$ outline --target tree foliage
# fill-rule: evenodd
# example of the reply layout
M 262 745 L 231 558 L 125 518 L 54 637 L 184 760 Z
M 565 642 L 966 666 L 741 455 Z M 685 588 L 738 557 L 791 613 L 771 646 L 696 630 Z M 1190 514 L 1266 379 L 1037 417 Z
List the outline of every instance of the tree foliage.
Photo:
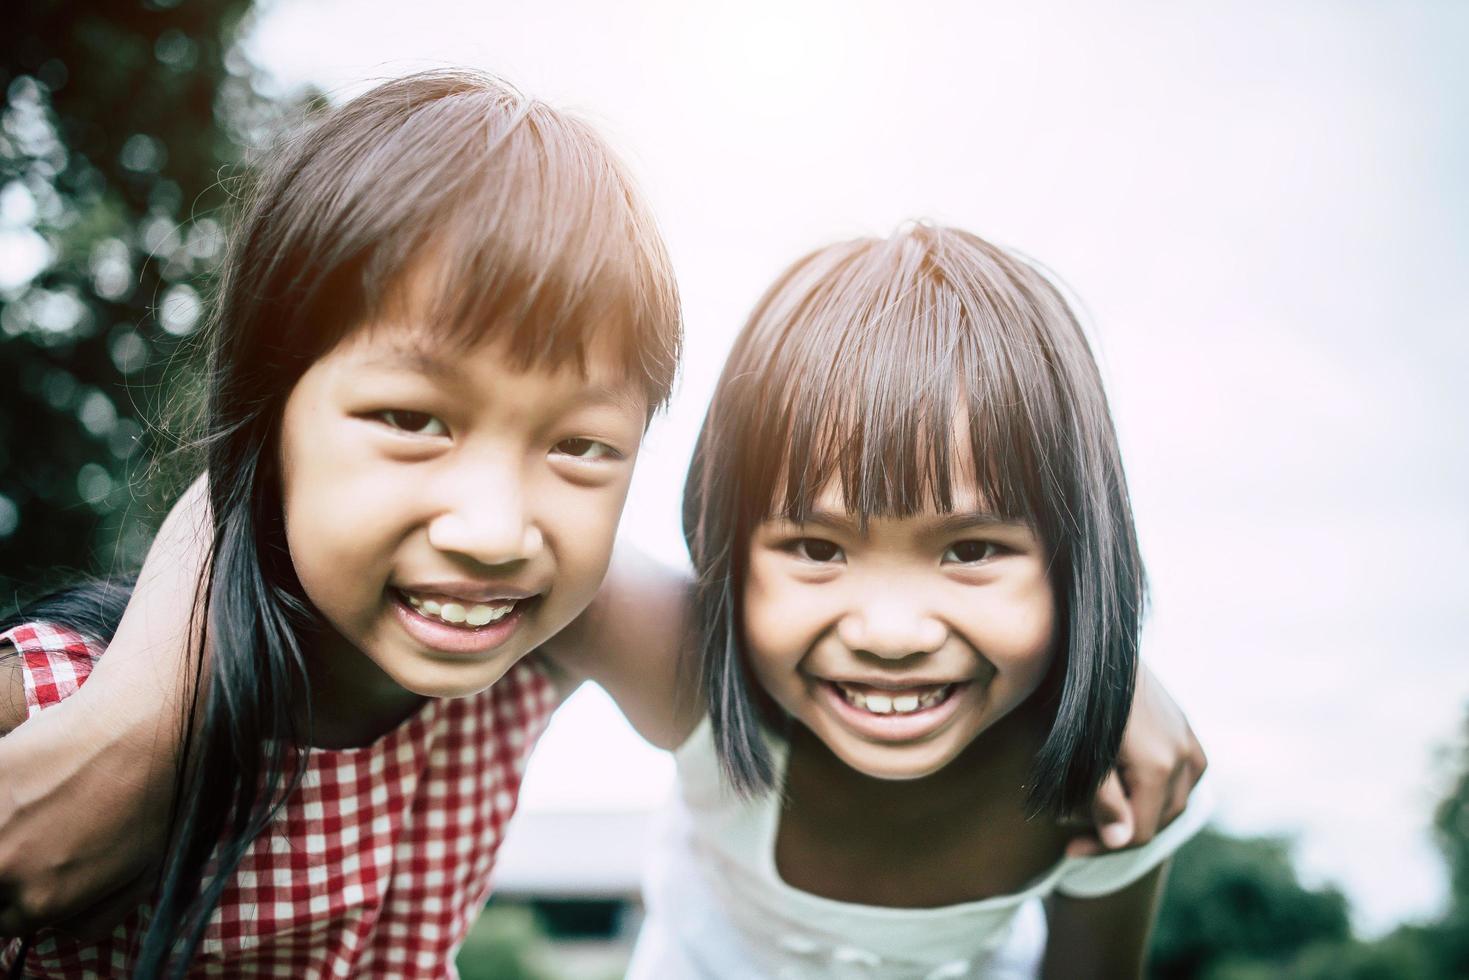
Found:
M 492 904 L 480 915 L 459 953 L 456 964 L 462 980 L 558 980 L 554 971 L 547 965 L 548 936 L 530 908 Z
M 1469 977 L 1469 722 L 1466 718 L 1463 740 L 1452 763 L 1454 778 L 1434 815 L 1435 838 L 1447 863 L 1451 892 L 1448 910 L 1437 921 L 1403 926 L 1377 941 L 1363 941 L 1351 936 L 1346 899 L 1333 888 L 1311 889 L 1301 884 L 1292 865 L 1287 841 L 1276 838 L 1235 838 L 1207 830 L 1182 848 L 1175 857 L 1153 941 L 1149 974 L 1158 980 L 1434 980 Z
M 1315 942 L 1339 942 L 1351 935 L 1345 898 L 1334 889 L 1312 890 L 1302 887 L 1291 864 L 1286 841 L 1270 838 L 1238 839 L 1208 829 L 1182 848 L 1173 864 L 1154 939 L 1152 963 L 1154 977 L 1170 979 L 1200 977 L 1217 961 L 1231 959 L 1284 962 Z
M 165 446 L 158 430 L 164 377 L 201 320 L 210 275 L 222 253 L 228 178 L 241 153 L 277 115 L 275 105 L 257 91 L 258 77 L 234 42 L 249 0 L 120 0 L 104 4 L 32 0 L 8 6 L 0 39 L 0 82 L 6 95 L 0 119 L 0 358 L 6 381 L 0 388 L 0 575 L 8 596 L 53 582 L 69 568 L 107 569 L 139 558 L 151 532 L 155 512 L 136 479 L 150 453 Z

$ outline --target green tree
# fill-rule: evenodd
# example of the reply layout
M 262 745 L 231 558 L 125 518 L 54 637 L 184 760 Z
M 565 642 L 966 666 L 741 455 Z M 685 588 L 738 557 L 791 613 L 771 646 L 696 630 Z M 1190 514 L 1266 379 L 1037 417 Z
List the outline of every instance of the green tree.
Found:
M 532 910 L 528 908 L 492 904 L 484 910 L 476 921 L 458 955 L 456 963 L 462 980 L 556 980 L 555 975 L 546 964 L 548 937 Z
M 1276 838 L 1238 839 L 1208 829 L 1180 850 L 1173 863 L 1153 942 L 1150 971 L 1158 980 L 1211 976 L 1225 962 L 1283 964 L 1314 943 L 1337 943 L 1350 936 L 1347 902 L 1335 889 L 1311 890 L 1302 886 L 1290 861 L 1288 843 Z
M 1451 890 L 1449 908 L 1438 921 L 1403 926 L 1381 939 L 1366 943 L 1350 935 L 1347 903 L 1336 889 L 1307 889 L 1298 882 L 1286 842 L 1275 838 L 1238 839 L 1208 830 L 1182 848 L 1175 857 L 1153 941 L 1149 973 L 1160 980 L 1433 980 L 1469 977 L 1469 721 L 1467 717 L 1462 742 L 1451 761 L 1452 785 L 1435 811 L 1434 834 L 1447 864 Z
M 1452 785 L 1436 810 L 1434 825 L 1436 842 L 1446 861 L 1450 886 L 1449 909 L 1443 920 L 1422 931 L 1443 976 L 1469 977 L 1469 713 L 1467 713 L 1460 740 L 1450 764 L 1455 774 Z
M 57 580 L 66 568 L 105 570 L 137 560 L 151 533 L 155 510 L 136 488 L 141 465 L 162 442 L 156 426 L 165 377 L 181 346 L 200 324 L 209 275 L 222 255 L 222 210 L 231 166 L 279 113 L 234 42 L 249 0 L 121 0 L 103 4 L 34 0 L 8 6 L 0 39 L 0 81 L 6 96 L 0 118 L 0 358 L 6 381 L 0 388 L 0 577 L 7 598 Z

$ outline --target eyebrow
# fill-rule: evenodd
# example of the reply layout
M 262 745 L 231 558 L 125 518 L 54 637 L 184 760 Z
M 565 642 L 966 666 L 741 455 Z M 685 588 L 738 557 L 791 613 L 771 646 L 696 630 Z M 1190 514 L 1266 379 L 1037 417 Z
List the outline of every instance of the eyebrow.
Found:
M 405 344 L 400 344 L 362 359 L 360 363 L 365 367 L 392 370 L 409 370 L 429 378 L 450 383 L 464 383 L 466 379 L 463 372 L 454 361 L 419 347 Z M 639 409 L 636 386 L 630 383 L 622 386 L 589 381 L 582 384 L 567 400 L 579 406 L 608 405 L 621 408 Z
M 953 533 L 973 528 L 1000 527 L 1024 528 L 1028 526 L 1026 521 L 1002 516 L 988 511 L 964 511 L 944 515 L 934 521 L 932 528 L 936 533 Z
M 620 386 L 596 383 L 586 383 L 571 400 L 583 405 L 609 405 L 617 407 L 642 410 L 638 404 L 637 389 L 631 384 Z
M 950 534 L 976 528 L 993 527 L 1023 528 L 1028 526 L 1025 521 L 1001 516 L 987 511 L 972 510 L 942 514 L 925 523 L 924 532 L 938 534 Z M 835 512 L 827 510 L 813 510 L 806 515 L 804 521 L 791 521 L 797 524 L 824 527 L 838 531 L 852 531 L 857 523 L 844 512 Z M 778 515 L 778 519 L 785 520 L 790 519 Z
M 420 348 L 405 345 L 395 346 L 390 349 L 365 358 L 359 362 L 363 367 L 397 370 L 410 370 L 428 377 L 452 380 L 462 378 L 462 372 L 452 362 L 426 350 Z

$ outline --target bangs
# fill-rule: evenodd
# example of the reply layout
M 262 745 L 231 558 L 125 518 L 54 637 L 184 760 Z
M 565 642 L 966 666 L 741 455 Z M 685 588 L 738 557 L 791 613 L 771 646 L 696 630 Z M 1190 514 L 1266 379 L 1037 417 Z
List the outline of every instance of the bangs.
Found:
M 806 522 L 822 495 L 839 489 L 845 511 L 864 525 L 874 518 L 954 511 L 971 490 L 995 517 L 1029 524 L 1048 550 L 1047 574 L 1059 614 L 1052 642 L 1059 655 L 1037 697 L 1053 721 L 1035 756 L 1026 792 L 1028 812 L 1063 815 L 1083 809 L 1115 760 L 1131 703 L 1145 582 L 1121 461 L 1100 377 L 1081 328 L 1059 292 L 1038 269 L 973 235 L 954 229 L 914 223 L 885 240 L 865 239 L 829 246 L 797 262 L 764 294 L 731 352 L 695 449 L 684 498 L 683 529 L 697 575 L 693 595 L 701 677 L 721 768 L 738 791 L 755 792 L 779 787 L 780 774 L 761 729 L 782 722 L 746 661 L 742 605 L 753 530 L 769 516 Z
M 677 296 L 661 245 L 632 203 L 628 178 L 585 126 L 532 105 L 494 149 L 491 161 L 467 172 L 463 186 L 447 196 L 449 208 L 429 246 L 439 263 L 440 277 L 430 324 L 452 342 L 472 343 L 488 336 L 503 336 L 520 367 L 574 365 L 584 372 L 588 347 L 609 345 L 627 379 L 645 382 L 652 406 L 664 401 L 679 355 L 666 339 L 678 322 Z
M 827 487 L 839 487 L 846 511 L 865 523 L 873 517 L 903 518 L 929 510 L 952 512 L 959 493 L 971 486 L 983 507 L 1002 518 L 1043 526 L 1034 460 L 1043 459 L 1051 386 L 1043 352 L 1036 349 L 1034 332 L 1013 330 L 1014 318 L 1031 303 L 995 293 L 992 282 L 976 282 L 972 254 L 956 267 L 948 249 L 936 248 L 919 226 L 903 236 L 830 248 L 794 268 L 757 309 L 751 347 L 769 352 L 767 363 L 752 365 L 746 377 L 762 389 L 748 404 L 761 406 L 761 416 L 748 420 L 744 473 L 753 478 L 749 490 L 771 515 L 803 522 Z
M 331 254 L 314 256 L 324 287 L 317 297 L 317 322 L 331 325 L 330 344 L 354 324 L 392 313 L 406 312 L 438 340 L 466 347 L 489 338 L 504 338 L 518 368 L 575 366 L 584 373 L 589 349 L 610 350 L 627 378 L 645 388 L 651 410 L 668 398 L 679 355 L 681 324 L 678 295 L 664 246 L 627 172 L 603 140 L 585 123 L 522 95 L 503 82 L 473 73 L 448 72 L 415 76 L 382 86 L 337 110 L 310 139 L 333 149 L 304 169 L 322 175 L 299 190 L 316 196 L 310 204 Z M 422 272 L 431 274 L 427 308 L 401 310 L 407 279 Z

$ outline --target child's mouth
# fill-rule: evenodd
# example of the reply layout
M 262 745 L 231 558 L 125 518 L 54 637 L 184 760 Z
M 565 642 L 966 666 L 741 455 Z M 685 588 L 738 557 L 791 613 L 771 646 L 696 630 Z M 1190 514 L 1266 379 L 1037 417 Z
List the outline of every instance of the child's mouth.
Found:
M 498 647 L 516 633 L 526 613 L 540 599 L 540 595 L 496 598 L 477 602 L 451 596 L 409 591 L 395 588 L 391 590 L 398 620 L 407 632 L 426 647 L 444 653 L 459 655 L 483 654 Z
M 893 689 L 855 683 L 824 680 L 819 684 L 829 708 L 842 722 L 844 726 L 866 738 L 882 742 L 907 742 L 931 737 L 947 725 L 959 709 L 962 700 L 958 695 L 970 686 L 970 681 L 935 683 Z
M 839 682 L 830 682 L 850 705 L 876 715 L 907 715 L 937 706 L 947 699 L 955 689 L 956 684 L 944 684 L 898 690 L 879 690 L 864 686 L 846 684 Z
M 413 609 L 426 618 L 464 629 L 474 629 L 492 624 L 512 614 L 521 602 L 526 601 L 506 598 L 484 603 L 472 603 L 445 597 L 425 597 L 399 590 L 399 594 Z

